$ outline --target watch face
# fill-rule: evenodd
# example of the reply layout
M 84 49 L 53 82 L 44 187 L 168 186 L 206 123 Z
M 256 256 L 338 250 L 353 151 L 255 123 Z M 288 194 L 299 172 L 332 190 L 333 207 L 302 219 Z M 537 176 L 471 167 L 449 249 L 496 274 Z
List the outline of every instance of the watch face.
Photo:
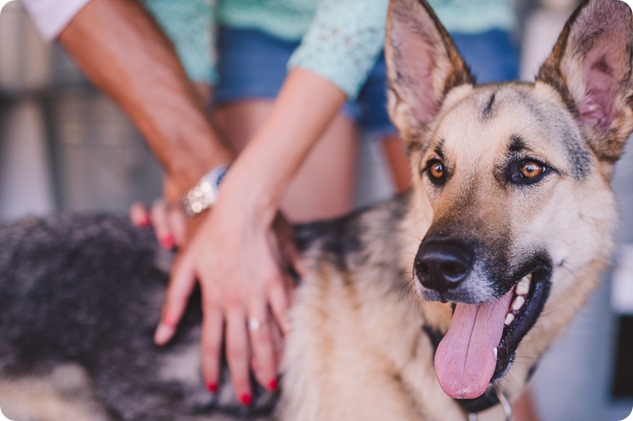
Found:
M 198 183 L 183 196 L 182 204 L 184 211 L 190 216 L 195 216 L 211 207 L 215 202 L 216 197 L 219 186 L 227 171 L 227 166 L 221 166 L 213 169 L 204 175 Z

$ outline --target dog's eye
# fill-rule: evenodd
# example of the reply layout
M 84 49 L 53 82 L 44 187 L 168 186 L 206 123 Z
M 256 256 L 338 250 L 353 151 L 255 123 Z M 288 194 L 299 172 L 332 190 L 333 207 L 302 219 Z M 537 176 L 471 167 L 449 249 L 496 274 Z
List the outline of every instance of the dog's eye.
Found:
M 524 178 L 532 180 L 537 178 L 541 176 L 545 171 L 545 167 L 533 161 L 527 161 L 522 164 L 520 171 Z
M 434 160 L 429 161 L 427 165 L 426 171 L 431 181 L 437 184 L 441 183 L 445 180 L 446 176 L 446 170 L 444 165 L 441 161 L 437 159 L 432 159 Z
M 514 162 L 510 167 L 510 181 L 515 184 L 533 184 L 539 182 L 547 173 L 549 169 L 545 164 L 531 159 L 522 160 Z

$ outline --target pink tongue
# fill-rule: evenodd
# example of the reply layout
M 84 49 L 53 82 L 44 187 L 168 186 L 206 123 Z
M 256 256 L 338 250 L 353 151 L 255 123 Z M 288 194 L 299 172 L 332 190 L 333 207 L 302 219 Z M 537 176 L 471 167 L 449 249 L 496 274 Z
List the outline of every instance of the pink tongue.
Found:
M 471 399 L 479 397 L 484 393 L 490 382 L 494 373 L 496 362 L 493 352 L 493 348 L 497 347 L 501 339 L 504 326 L 504 320 L 508 310 L 513 293 L 512 290 L 493 303 L 479 304 L 457 304 L 449 330 L 440 343 L 435 355 L 435 368 L 437 377 L 442 388 L 449 396 L 458 399 Z

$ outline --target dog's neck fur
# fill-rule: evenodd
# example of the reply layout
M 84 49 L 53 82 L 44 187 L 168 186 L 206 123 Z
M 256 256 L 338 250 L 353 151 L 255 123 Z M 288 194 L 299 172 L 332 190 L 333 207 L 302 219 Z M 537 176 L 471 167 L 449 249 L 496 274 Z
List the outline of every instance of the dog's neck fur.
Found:
M 407 195 L 378 206 L 345 223 L 360 230 L 341 232 L 337 224 L 300 228 L 308 276 L 303 281 L 292 316 L 293 322 L 302 327 L 301 331 L 294 331 L 288 343 L 284 371 L 284 419 L 322 420 L 321 408 L 328 396 L 337 396 L 337 402 L 346 402 L 345 407 L 337 407 L 330 419 L 344 419 L 353 414 L 361 419 L 376 419 L 377 414 L 389 414 L 392 419 L 406 420 L 460 418 L 464 413 L 439 387 L 433 375 L 433 342 L 423 328 L 427 323 L 435 330 L 445 331 L 447 327 L 441 323 L 451 311 L 449 304 L 421 303 L 406 283 L 413 281 L 411 271 L 414 254 L 429 218 L 413 221 L 407 214 L 411 197 Z M 344 248 L 370 242 L 372 246 L 358 248 L 371 255 L 355 254 L 353 258 L 342 262 L 323 245 L 344 242 Z M 309 244 L 305 241 L 315 227 L 320 234 Z M 441 412 L 433 412 L 437 401 L 446 401 Z M 310 367 L 309 374 L 294 371 L 296 367 Z M 381 308 L 365 305 L 377 302 L 385 303 Z M 376 402 L 381 402 L 382 410 L 376 413 Z M 363 358 L 356 358 L 353 352 L 363 352 Z M 338 332 L 336 336 L 326 333 L 334 330 Z M 405 344 L 394 348 L 393 343 Z M 384 367 L 392 367 L 386 373 Z

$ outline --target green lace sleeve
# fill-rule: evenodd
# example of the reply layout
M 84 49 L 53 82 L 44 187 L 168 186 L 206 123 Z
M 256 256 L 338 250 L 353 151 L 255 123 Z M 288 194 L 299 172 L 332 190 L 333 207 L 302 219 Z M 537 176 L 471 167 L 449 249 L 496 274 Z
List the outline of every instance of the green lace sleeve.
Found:
M 185 1 L 163 0 L 143 0 L 144 4 L 169 37 L 174 45 L 180 60 L 184 67 L 190 79 L 197 82 L 205 82 L 213 84 L 217 79 L 216 61 L 213 38 L 215 22 L 216 0 L 189 0 Z
M 300 45 L 289 60 L 289 68 L 298 67 L 312 71 L 329 80 L 341 89 L 351 98 L 355 98 L 367 77 L 383 47 L 388 0 L 319 0 L 315 17 L 307 32 L 303 37 Z

